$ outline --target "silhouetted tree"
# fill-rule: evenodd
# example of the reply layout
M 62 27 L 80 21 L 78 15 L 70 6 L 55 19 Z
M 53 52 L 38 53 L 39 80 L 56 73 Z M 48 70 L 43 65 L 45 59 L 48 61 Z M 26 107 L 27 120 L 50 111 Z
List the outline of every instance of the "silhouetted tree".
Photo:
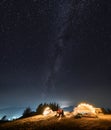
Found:
M 36 110 L 37 115 L 38 114 L 42 114 L 43 112 L 43 104 L 42 103 L 40 104 L 39 105 Z
M 7 120 L 7 116 L 5 114 L 1 119 L 2 121 L 6 121 Z
M 28 107 L 24 110 L 22 118 L 23 117 L 27 117 L 32 115 L 32 111 L 30 107 Z
M 53 111 L 57 111 L 60 107 L 59 104 L 55 103 L 50 103 L 49 106 Z
M 38 114 L 42 114 L 44 110 L 46 107 L 50 107 L 53 111 L 57 111 L 59 107 L 60 106 L 56 103 L 48 103 L 50 104 L 46 103 L 42 104 L 42 103 L 37 107 L 36 112 Z
M 7 122 L 8 120 L 6 115 L 5 115 L 1 118 L 0 122 Z
M 108 114 L 111 114 L 111 109 L 108 108 L 107 110 Z
M 107 112 L 105 108 L 101 108 L 103 113 L 106 114 L 107 114 Z

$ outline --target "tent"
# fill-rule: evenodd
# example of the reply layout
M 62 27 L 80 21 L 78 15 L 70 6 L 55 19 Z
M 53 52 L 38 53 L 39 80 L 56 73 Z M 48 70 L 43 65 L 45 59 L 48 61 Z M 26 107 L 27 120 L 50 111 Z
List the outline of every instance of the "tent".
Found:
M 43 112 L 43 115 L 48 115 L 53 113 L 52 109 L 50 107 L 46 107 Z
M 95 107 L 92 106 L 92 105 L 85 103 L 81 103 L 76 107 L 74 108 L 73 113 L 74 115 L 81 114 L 83 116 L 94 116 L 95 115 L 96 117 L 96 111 Z
M 102 108 L 95 108 L 96 115 L 97 114 L 103 114 L 103 112 Z

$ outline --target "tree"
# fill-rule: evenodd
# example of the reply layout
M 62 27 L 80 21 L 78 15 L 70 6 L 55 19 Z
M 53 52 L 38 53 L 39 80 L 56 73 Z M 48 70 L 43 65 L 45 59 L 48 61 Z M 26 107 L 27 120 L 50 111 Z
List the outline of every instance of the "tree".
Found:
M 1 121 L 7 121 L 7 116 L 5 114 L 1 119 Z
M 55 103 L 50 103 L 49 106 L 53 111 L 57 111 L 60 107 L 59 104 Z
M 38 114 L 42 114 L 43 112 L 43 106 L 44 106 L 41 102 L 41 105 L 40 103 L 36 110 L 37 115 Z
M 107 114 L 107 110 L 105 108 L 101 108 L 103 113 L 106 114 Z
M 46 107 L 50 107 L 53 111 L 57 111 L 58 109 L 59 108 L 60 108 L 58 104 L 56 103 L 48 103 L 50 104 L 46 103 L 42 104 L 43 103 L 39 104 L 39 105 L 36 110 L 37 115 L 38 114 L 42 114 L 44 110 Z
M 0 122 L 7 122 L 8 120 L 6 115 L 5 115 L 1 118 Z
M 23 115 L 22 117 L 26 117 L 31 116 L 32 112 L 31 108 L 29 107 L 28 107 L 24 110 Z
M 111 114 L 111 109 L 108 108 L 107 111 L 108 114 Z

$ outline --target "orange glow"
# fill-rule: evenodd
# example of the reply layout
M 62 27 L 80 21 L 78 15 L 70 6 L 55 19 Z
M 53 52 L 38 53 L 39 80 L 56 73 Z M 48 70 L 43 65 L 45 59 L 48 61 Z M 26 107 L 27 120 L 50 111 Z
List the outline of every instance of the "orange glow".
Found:
M 48 107 L 46 107 L 43 113 L 43 115 L 47 115 L 53 113 L 53 111 Z
M 84 114 L 85 113 L 96 114 L 95 108 L 91 105 L 86 103 L 80 103 L 74 110 L 74 114 L 80 113 Z

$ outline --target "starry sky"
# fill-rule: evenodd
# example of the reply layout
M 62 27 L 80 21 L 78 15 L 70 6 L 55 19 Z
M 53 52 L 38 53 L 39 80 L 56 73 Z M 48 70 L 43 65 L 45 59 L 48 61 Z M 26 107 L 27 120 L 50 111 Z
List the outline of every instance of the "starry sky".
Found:
M 0 108 L 20 106 L 30 106 L 34 108 L 41 102 L 56 102 L 63 106 L 74 105 L 79 102 L 84 101 L 94 104 L 97 106 L 106 106 L 111 107 L 111 47 L 111 0 L 42 0 L 0 0 Z

